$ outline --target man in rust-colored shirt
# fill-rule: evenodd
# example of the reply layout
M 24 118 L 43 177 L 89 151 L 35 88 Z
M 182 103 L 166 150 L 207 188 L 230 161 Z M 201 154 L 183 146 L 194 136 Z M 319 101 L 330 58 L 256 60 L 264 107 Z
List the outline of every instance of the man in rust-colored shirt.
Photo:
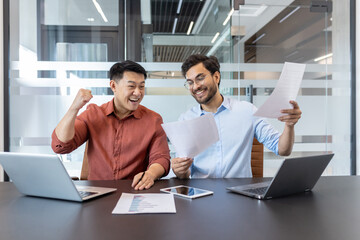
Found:
M 169 150 L 165 133 L 161 127 L 162 119 L 160 115 L 148 109 L 140 104 L 145 92 L 146 71 L 141 65 L 131 61 L 126 61 L 112 65 L 110 71 L 110 85 L 115 97 L 110 101 L 100 106 L 91 103 L 84 112 L 77 116 L 79 111 L 92 97 L 91 90 L 80 89 L 71 106 L 53 132 L 52 137 L 52 147 L 54 152 L 62 154 L 70 153 L 85 142 L 88 141 L 89 180 L 133 179 L 132 186 L 137 190 L 149 189 L 153 184 L 155 180 L 168 174 L 170 166 L 170 159 Z

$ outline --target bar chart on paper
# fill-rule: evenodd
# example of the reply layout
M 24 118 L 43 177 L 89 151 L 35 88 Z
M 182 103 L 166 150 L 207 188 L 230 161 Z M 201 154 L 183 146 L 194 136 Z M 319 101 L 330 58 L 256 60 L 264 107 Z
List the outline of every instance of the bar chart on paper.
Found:
M 151 203 L 152 202 L 147 202 L 146 199 L 146 197 L 142 195 L 137 195 L 136 197 L 135 195 L 129 209 L 129 212 L 143 212 L 147 210 L 147 209 L 151 209 L 157 206 Z

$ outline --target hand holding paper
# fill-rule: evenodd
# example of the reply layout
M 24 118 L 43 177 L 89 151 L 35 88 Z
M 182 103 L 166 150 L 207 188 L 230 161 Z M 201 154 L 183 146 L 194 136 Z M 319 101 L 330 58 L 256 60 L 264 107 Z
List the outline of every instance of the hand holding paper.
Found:
M 271 118 L 277 118 L 286 115 L 286 113 L 282 113 L 281 110 L 286 109 L 291 109 L 294 107 L 288 102 L 291 100 L 295 100 L 299 90 L 305 69 L 306 64 L 302 64 L 285 62 L 283 69 L 276 87 L 271 95 L 267 100 L 254 114 L 254 116 L 266 117 Z
M 294 126 L 298 121 L 301 117 L 302 112 L 301 111 L 297 103 L 298 102 L 292 101 L 289 102 L 293 105 L 293 108 L 291 109 L 286 109 L 281 111 L 281 113 L 284 113 L 285 115 L 279 117 L 278 120 L 279 120 L 286 123 L 286 125 L 290 126 Z

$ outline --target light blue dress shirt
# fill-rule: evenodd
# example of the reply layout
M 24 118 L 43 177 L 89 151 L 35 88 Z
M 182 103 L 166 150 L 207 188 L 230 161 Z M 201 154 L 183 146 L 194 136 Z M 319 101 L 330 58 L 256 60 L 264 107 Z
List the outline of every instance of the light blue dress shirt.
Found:
M 276 130 L 268 123 L 264 119 L 253 116 L 253 114 L 257 109 L 254 105 L 245 101 L 238 101 L 225 96 L 222 105 L 218 108 L 216 113 L 212 113 L 215 119 L 219 135 L 219 140 L 208 148 L 203 152 L 194 158 L 194 161 L 191 167 L 191 178 L 229 178 L 252 177 L 251 166 L 251 151 L 254 136 L 265 146 L 276 154 L 278 154 L 278 145 L 280 133 Z M 200 105 L 192 108 L 180 116 L 179 120 L 189 120 L 208 113 L 201 109 Z

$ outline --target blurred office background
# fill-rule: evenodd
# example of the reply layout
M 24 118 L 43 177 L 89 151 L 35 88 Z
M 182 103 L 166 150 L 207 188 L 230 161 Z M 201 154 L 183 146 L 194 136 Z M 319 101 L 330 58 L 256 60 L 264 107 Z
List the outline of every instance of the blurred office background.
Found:
M 107 0 L 4 0 L 2 4 L 4 21 L 1 40 L 4 45 L 4 59 L 1 65 L 4 77 L 1 81 L 0 88 L 4 100 L 0 109 L 3 115 L 0 147 L 8 151 L 21 152 L 52 153 L 50 146 L 51 133 L 72 102 L 79 88 L 91 89 L 94 96 L 92 103 L 101 104 L 112 99 L 107 72 L 113 63 L 127 59 L 139 62 L 149 72 L 146 84 L 146 96 L 141 104 L 162 114 L 164 122 L 176 121 L 180 114 L 196 104 L 183 85 L 184 81 L 180 71 L 181 64 L 189 55 L 197 53 L 216 56 L 221 62 L 222 79 L 220 88 L 222 94 L 239 100 L 252 101 L 258 108 L 273 91 L 285 62 L 305 63 L 307 67 L 297 100 L 304 114 L 296 126 L 296 136 L 292 157 L 319 154 L 330 151 L 336 154 L 325 174 L 330 175 L 343 175 L 356 174 L 356 141 L 355 28 L 355 0 L 312 1 L 308 0 Z M 84 151 L 84 145 L 73 153 L 61 156 L 70 175 L 79 175 Z M 273 176 L 283 159 L 265 149 L 264 176 Z M 281 132 L 284 125 L 275 119 L 268 119 Z M 175 149 L 170 145 L 173 155 Z

